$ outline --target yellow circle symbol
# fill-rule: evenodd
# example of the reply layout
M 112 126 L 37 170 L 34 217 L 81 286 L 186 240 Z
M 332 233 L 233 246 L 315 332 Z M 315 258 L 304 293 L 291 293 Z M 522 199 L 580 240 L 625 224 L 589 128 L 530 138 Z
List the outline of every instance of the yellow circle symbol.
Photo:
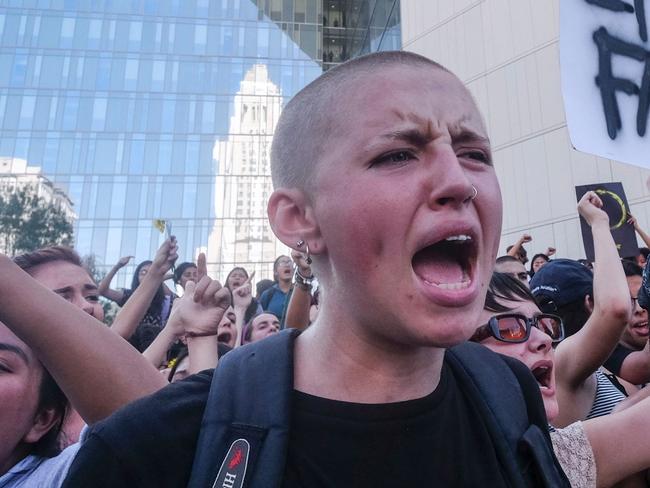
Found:
M 620 196 L 613 192 L 609 190 L 602 189 L 598 189 L 594 191 L 600 195 L 607 195 L 616 201 L 620 207 L 621 212 L 621 216 L 619 221 L 614 225 L 610 227 L 610 230 L 614 230 L 621 227 L 622 225 L 626 223 L 627 219 L 627 212 L 623 201 Z

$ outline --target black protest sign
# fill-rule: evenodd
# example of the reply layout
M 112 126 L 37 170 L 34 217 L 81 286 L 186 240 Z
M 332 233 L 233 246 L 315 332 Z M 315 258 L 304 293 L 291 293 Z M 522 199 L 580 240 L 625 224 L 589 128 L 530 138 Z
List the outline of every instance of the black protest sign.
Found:
M 621 258 L 637 256 L 639 251 L 633 226 L 627 222 L 629 218 L 629 208 L 623 187 L 619 182 L 586 185 L 576 186 L 576 194 L 578 202 L 587 191 L 594 191 L 599 196 L 603 203 L 603 210 L 608 214 L 610 222 L 610 229 Z M 581 228 L 586 257 L 590 261 L 594 262 L 594 249 L 593 236 L 590 227 L 584 219 L 580 217 Z

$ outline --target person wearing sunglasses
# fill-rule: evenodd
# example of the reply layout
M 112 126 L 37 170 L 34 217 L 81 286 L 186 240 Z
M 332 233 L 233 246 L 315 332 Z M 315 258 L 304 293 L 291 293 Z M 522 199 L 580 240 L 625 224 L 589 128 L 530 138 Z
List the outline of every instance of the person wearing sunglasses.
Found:
M 529 290 L 516 279 L 506 274 L 494 273 L 487 292 L 485 308 L 480 318 L 480 323 L 470 340 L 481 344 L 495 352 L 520 360 L 528 367 L 538 383 L 548 420 L 553 425 L 560 413 L 561 404 L 558 400 L 558 391 L 564 389 L 562 371 L 557 369 L 556 352 L 564 336 L 564 327 L 561 319 L 556 315 L 542 313 Z M 650 397 L 613 414 L 574 423 L 562 429 L 550 428 L 555 453 L 573 488 L 589 488 L 610 486 L 624 479 L 631 484 L 639 481 L 645 473 L 634 475 L 650 466 L 650 425 L 646 420 L 650 410 Z
M 555 259 L 539 269 L 530 282 L 530 289 L 543 312 L 555 314 L 562 318 L 565 330 L 565 338 L 556 350 L 556 361 L 559 365 L 558 372 L 560 413 L 555 425 L 562 427 L 574 422 L 610 413 L 617 404 L 625 399 L 626 394 L 636 391 L 635 386 L 623 382 L 601 367 L 614 350 L 627 323 L 631 311 L 630 294 L 616 245 L 611 234 L 608 215 L 602 210 L 602 201 L 595 192 L 587 192 L 578 202 L 578 212 L 591 227 L 595 256 L 593 273 L 577 261 L 566 259 Z

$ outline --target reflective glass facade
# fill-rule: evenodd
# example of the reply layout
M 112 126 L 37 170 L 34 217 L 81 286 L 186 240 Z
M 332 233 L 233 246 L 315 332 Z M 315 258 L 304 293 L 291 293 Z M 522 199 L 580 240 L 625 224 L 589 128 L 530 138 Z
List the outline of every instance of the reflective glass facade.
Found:
M 275 124 L 285 102 L 323 71 L 324 3 L 320 0 L 18 0 L 0 2 L 0 158 L 11 160 L 14 171 L 27 167 L 40 170 L 69 196 L 76 206 L 75 242 L 80 254 L 94 254 L 105 271 L 123 255 L 134 255 L 136 263 L 153 256 L 162 238 L 151 222 L 159 218 L 171 221 L 180 246 L 180 260 L 193 260 L 199 250 L 205 250 L 214 276 L 221 278 L 236 264 L 257 271 L 257 278 L 270 277 L 274 257 L 285 251 L 272 234 L 266 220 L 266 200 L 270 192 L 269 150 Z M 135 264 L 118 274 L 115 285 L 126 286 Z

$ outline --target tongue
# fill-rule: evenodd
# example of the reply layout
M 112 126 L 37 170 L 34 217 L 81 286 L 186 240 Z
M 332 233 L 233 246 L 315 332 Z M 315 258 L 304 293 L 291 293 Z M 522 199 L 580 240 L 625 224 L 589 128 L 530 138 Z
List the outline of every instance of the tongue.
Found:
M 460 263 L 444 252 L 437 252 L 429 248 L 418 253 L 414 256 L 413 263 L 413 267 L 416 274 L 422 279 L 430 283 L 437 284 L 449 284 L 462 282 L 467 278 Z

